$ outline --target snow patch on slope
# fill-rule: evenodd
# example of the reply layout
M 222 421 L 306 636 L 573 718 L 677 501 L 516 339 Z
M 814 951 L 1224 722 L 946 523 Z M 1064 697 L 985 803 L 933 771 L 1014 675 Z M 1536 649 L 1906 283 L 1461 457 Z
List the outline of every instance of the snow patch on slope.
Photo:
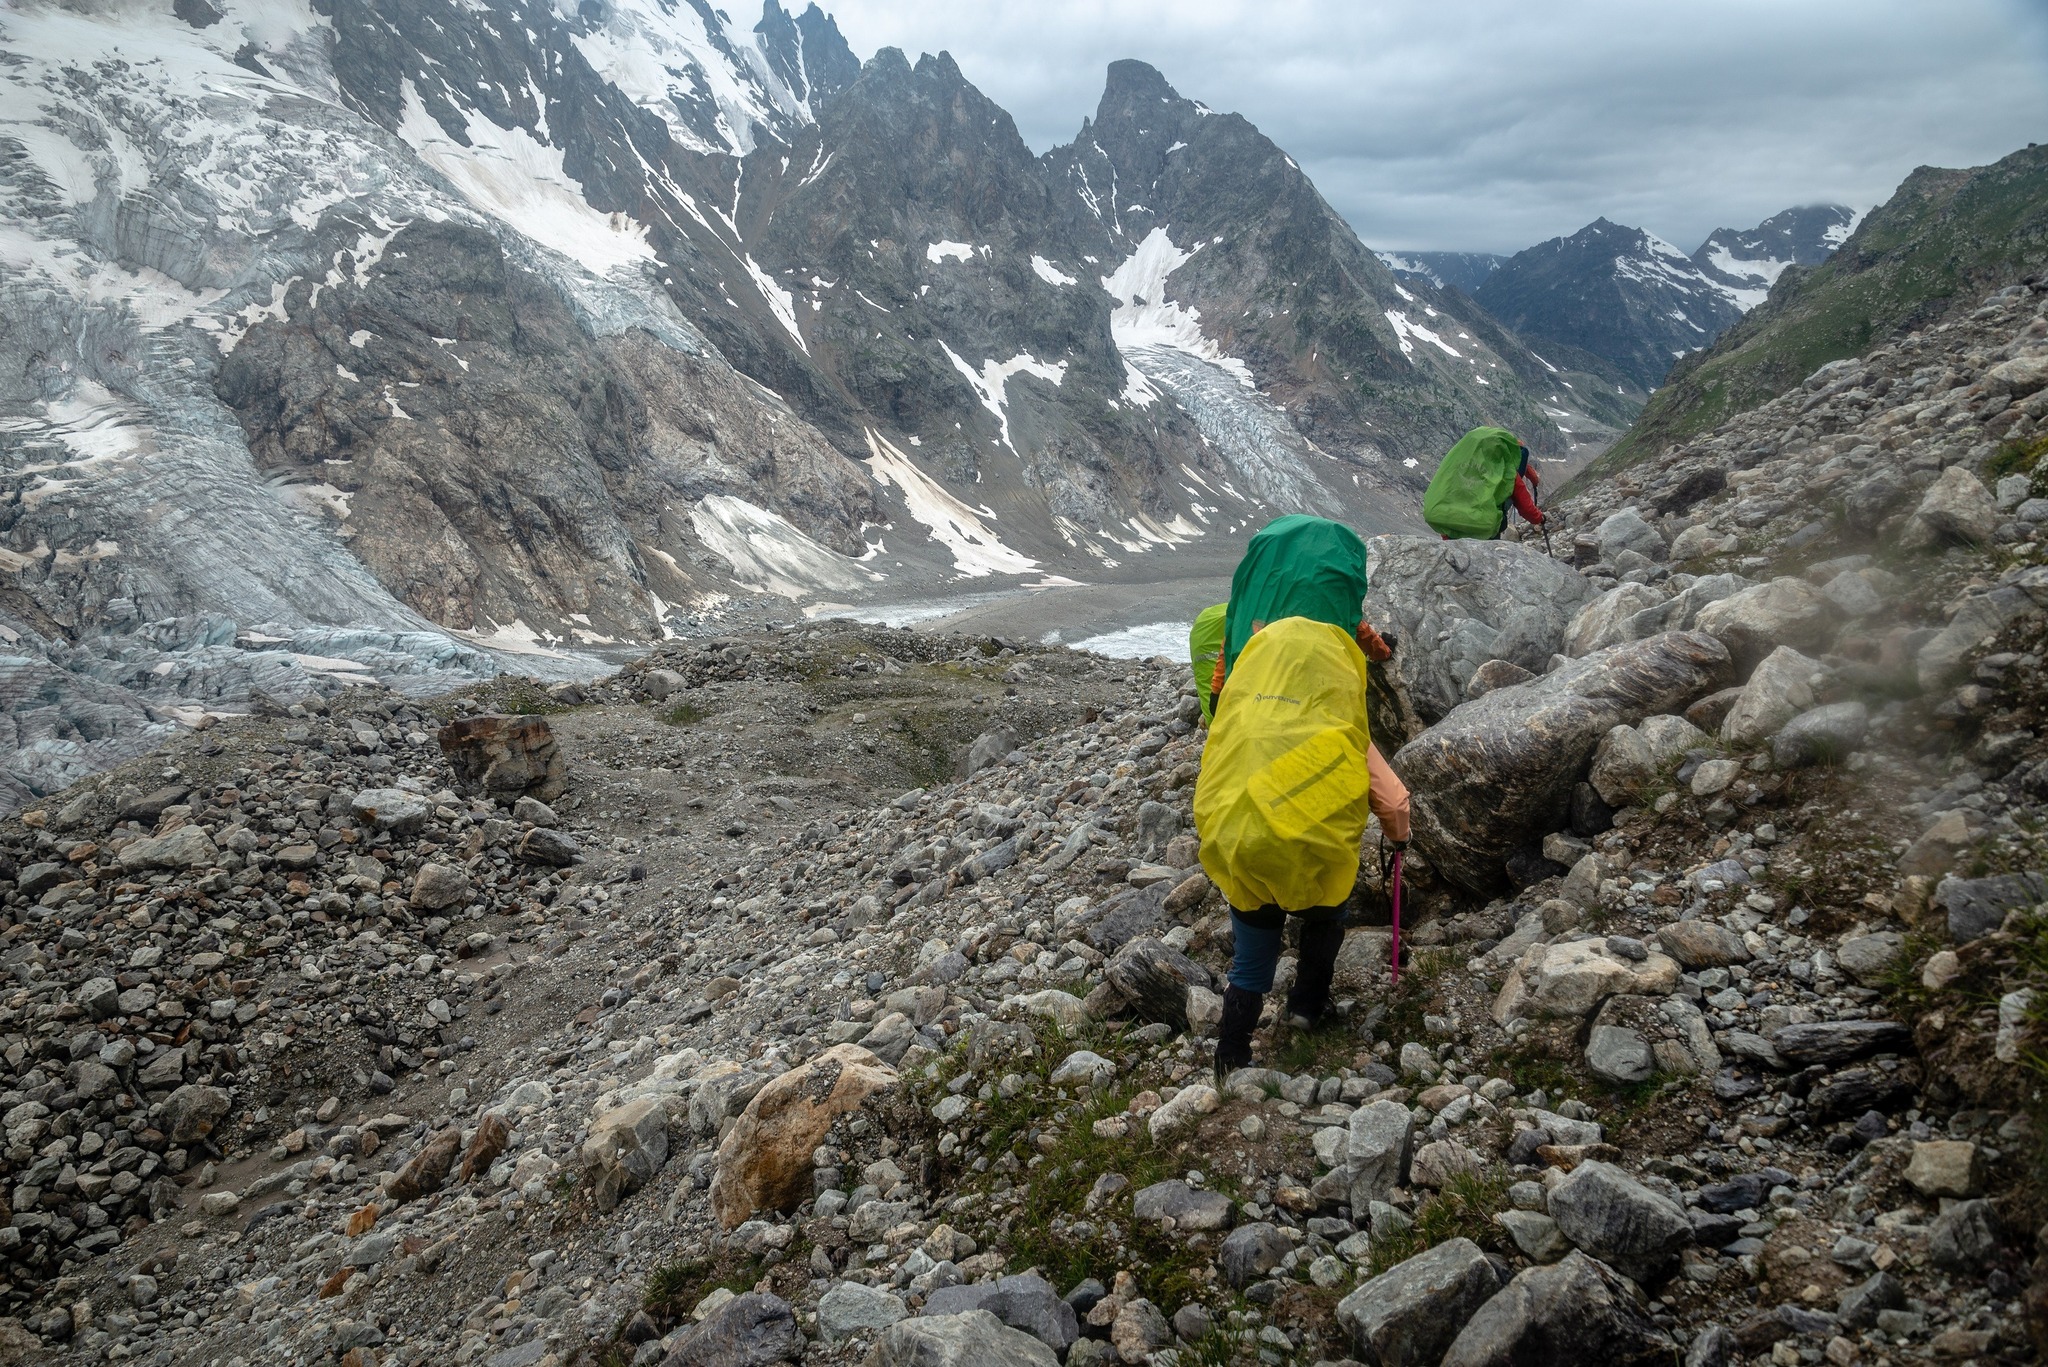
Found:
M 878 482 L 895 487 L 903 499 L 910 516 L 929 530 L 931 537 L 949 550 L 961 578 L 978 578 L 993 574 L 1027 573 L 1038 568 L 1038 562 L 1010 548 L 982 520 L 983 514 L 965 505 L 914 464 L 907 455 L 870 429 L 866 434 L 870 451 L 869 468 Z
M 1461 354 L 1432 329 L 1409 320 L 1405 311 L 1395 310 L 1386 310 L 1384 315 L 1395 331 L 1401 350 L 1413 363 L 1415 355 L 1415 348 L 1411 338 L 1417 338 L 1435 346 L 1451 357 L 1462 359 Z
M 1047 283 L 1059 286 L 1071 286 L 1077 283 L 1077 278 L 1061 271 L 1043 256 L 1033 254 L 1031 261 L 1031 267 L 1035 274 Z
M 1200 310 L 1177 304 L 1166 297 L 1167 278 L 1201 249 L 1201 244 L 1186 252 L 1175 246 L 1164 228 L 1154 227 L 1129 258 L 1102 280 L 1103 287 L 1116 301 L 1112 316 L 1112 338 L 1120 350 L 1139 347 L 1165 347 L 1179 350 L 1227 370 L 1246 388 L 1256 387 L 1248 364 L 1226 353 L 1200 329 Z
M 564 172 L 564 151 L 541 142 L 523 128 L 504 129 L 474 109 L 466 111 L 465 134 L 471 145 L 466 147 L 452 139 L 430 115 L 409 78 L 402 82 L 403 114 L 397 133 L 431 166 L 449 180 L 474 208 L 509 225 L 530 239 L 576 261 L 600 275 L 653 258 L 644 226 L 622 213 L 603 214 L 586 202 L 581 187 Z
M 1006 389 L 1009 376 L 1021 373 L 1032 375 L 1058 386 L 1062 383 L 1068 362 L 1041 363 L 1023 352 L 1004 362 L 986 360 L 978 373 L 942 340 L 940 346 L 951 362 L 975 391 L 979 400 L 998 420 L 1001 432 L 1001 442 L 1016 452 L 1009 424 Z
M 813 540 L 775 513 L 732 495 L 708 495 L 690 509 L 690 522 L 701 542 L 730 564 L 735 581 L 793 600 L 821 591 L 862 588 L 883 577 Z

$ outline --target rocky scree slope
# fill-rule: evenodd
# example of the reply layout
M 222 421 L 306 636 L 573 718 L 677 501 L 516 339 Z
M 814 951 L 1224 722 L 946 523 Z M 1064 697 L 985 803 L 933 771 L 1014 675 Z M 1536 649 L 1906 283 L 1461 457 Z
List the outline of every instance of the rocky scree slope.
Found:
M 1378 542 L 1376 593 L 1442 624 L 1410 631 L 1399 688 L 1444 669 L 1467 699 L 1450 705 L 1395 754 L 1424 812 L 1411 863 L 1409 959 L 1397 987 L 1387 976 L 1383 891 L 1368 872 L 1340 960 L 1332 1024 L 1299 1034 L 1274 1020 L 1261 1030 L 1261 1066 L 1211 1087 L 1204 1033 L 1214 1027 L 1229 928 L 1187 826 L 1202 737 L 1184 667 L 834 627 L 674 648 L 599 685 L 558 686 L 553 722 L 574 769 L 558 807 L 425 794 L 419 832 L 378 843 L 384 800 L 349 799 L 346 816 L 303 786 L 305 774 L 388 779 L 370 739 L 399 751 L 419 787 L 452 782 L 423 730 L 394 703 L 387 732 L 346 717 L 229 723 L 222 756 L 238 765 L 147 825 L 145 793 L 107 830 L 104 796 L 82 798 L 93 848 L 73 868 L 195 847 L 228 779 L 259 854 L 119 883 L 55 877 L 64 810 L 46 803 L 6 827 L 16 851 L 17 1100 L 5 1112 L 17 1177 L 10 1227 L 37 1277 L 4 1333 L 21 1350 L 219 1362 L 328 1357 L 357 1362 L 1576 1361 L 1589 1342 L 1632 1363 L 2027 1361 L 2047 1324 L 2032 1232 L 2039 1120 L 2030 1058 L 2044 877 L 2040 412 L 2048 391 L 2044 297 L 2019 286 L 1759 409 L 1666 471 L 1594 486 L 1551 573 L 1582 585 L 1549 658 L 1491 652 L 1481 587 L 1542 557 L 1517 546 Z M 194 954 L 240 955 L 194 897 L 236 877 L 279 902 L 272 957 L 182 1044 L 164 1028 L 206 994 L 171 983 Z M 511 917 L 383 909 L 440 883 L 412 862 L 448 865 Z M 958 690 L 943 737 L 889 695 L 915 683 Z M 143 1016 L 87 1030 L 79 997 L 89 971 Z M 217 1101 L 133 1081 L 142 1038 Z M 1501 886 L 1471 886 L 1472 831 L 1507 825 Z M 861 795 L 867 745 L 894 762 L 868 792 L 965 754 L 892 801 Z M 254 833 L 260 817 L 314 859 L 305 894 Z M 386 849 L 401 875 L 376 887 L 317 885 Z M 296 1025 L 288 1072 L 224 1079 Z M 345 1010 L 381 1052 L 322 1062 Z M 1570 792 L 1544 809 L 1505 797 L 1565 765 Z M 563 850 L 564 813 L 586 863 L 542 875 L 535 854 Z M 325 925 L 349 932 L 350 961 L 302 942 Z M 118 1230 L 98 1256 L 62 1258 L 85 1230 Z M 179 947 L 180 911 L 226 943 Z M 107 1109 L 66 1098 L 111 1077 Z
M 1681 362 L 1630 432 L 1602 459 L 1602 472 L 1652 458 L 1788 390 L 1827 362 L 1858 356 L 1893 337 L 1965 311 L 1987 290 L 2037 274 L 2048 259 L 2048 193 L 2044 193 L 2044 148 L 2028 147 L 1985 167 L 1962 169 L 1918 168 L 1890 198 L 1863 218 L 1833 256 L 1809 271 L 1802 265 L 1781 272 L 1769 298 L 1704 354 Z

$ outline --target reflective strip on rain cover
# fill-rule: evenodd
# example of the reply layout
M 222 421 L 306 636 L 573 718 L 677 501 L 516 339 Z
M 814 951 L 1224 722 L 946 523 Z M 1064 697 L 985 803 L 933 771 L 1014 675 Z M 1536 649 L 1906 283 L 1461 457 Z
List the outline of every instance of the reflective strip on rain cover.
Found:
M 1214 712 L 1211 687 L 1215 663 L 1224 643 L 1227 603 L 1208 606 L 1194 619 L 1189 636 L 1189 653 L 1202 715 L 1205 721 L 1212 720 Z
M 1193 806 L 1203 867 L 1233 908 L 1248 911 L 1271 905 L 1293 912 L 1339 904 L 1349 895 L 1357 878 L 1360 842 L 1368 815 L 1367 662 L 1353 638 L 1339 627 L 1294 616 L 1270 624 L 1251 638 L 1233 668 L 1205 747 Z
M 1504 509 L 1510 497 L 1521 461 L 1520 444 L 1512 433 L 1496 427 L 1478 427 L 1469 432 L 1444 456 L 1423 498 L 1423 515 L 1430 528 L 1451 539 L 1487 539 L 1496 535 L 1504 524 Z

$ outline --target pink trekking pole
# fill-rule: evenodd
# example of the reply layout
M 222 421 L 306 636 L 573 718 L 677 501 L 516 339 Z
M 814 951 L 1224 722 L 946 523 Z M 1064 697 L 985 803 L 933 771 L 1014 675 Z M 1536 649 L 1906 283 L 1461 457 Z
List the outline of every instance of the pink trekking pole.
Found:
M 1390 985 L 1398 985 L 1399 975 L 1401 901 L 1402 875 L 1404 851 L 1396 848 L 1393 856 L 1391 878 L 1392 933 L 1390 971 Z

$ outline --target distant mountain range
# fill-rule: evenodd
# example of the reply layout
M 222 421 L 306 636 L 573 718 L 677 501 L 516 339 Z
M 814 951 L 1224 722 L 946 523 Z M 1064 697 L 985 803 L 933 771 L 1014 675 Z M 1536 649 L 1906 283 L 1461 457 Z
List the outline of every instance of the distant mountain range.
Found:
M 1829 239 L 1845 225 L 1821 226 L 1818 236 L 1831 253 L 1816 252 L 1810 230 L 1795 241 L 1766 237 L 1767 259 L 1782 260 L 1787 252 L 1806 251 L 1778 277 L 1768 300 L 1719 337 L 1713 346 L 1678 363 L 1622 440 L 1600 456 L 1593 467 L 1606 473 L 1662 457 L 1690 439 L 1783 394 L 1830 362 L 1859 356 L 1891 337 L 1936 325 L 1956 311 L 1978 307 L 1985 292 L 2048 273 L 2048 144 L 2021 149 L 1988 166 L 1960 169 L 1920 167 L 1837 241 Z M 1932 369 L 1918 378 L 1922 388 L 1938 388 Z M 1791 215 L 1761 224 L 1759 234 Z
M 1748 311 L 1763 302 L 1787 267 L 1817 264 L 1845 239 L 1858 216 L 1841 205 L 1789 209 L 1746 231 L 1718 229 L 1691 256 L 1647 231 L 1599 219 L 1571 236 L 1553 239 L 1514 255 L 1486 276 L 1473 295 L 1489 311 L 1536 346 L 1546 342 L 1587 352 L 1612 364 L 1644 390 L 1656 387 L 1679 359 L 1709 345 Z
M 1764 299 L 1787 267 L 1817 265 L 1846 239 L 1860 215 L 1841 205 L 1817 205 L 1788 209 L 1747 230 L 1718 229 L 1690 256 L 1647 231 L 1599 219 L 1573 235 L 1549 240 L 1512 256 L 1444 251 L 1377 252 L 1397 278 L 1461 290 L 1526 339 L 1584 368 L 1612 367 L 1635 394 L 1655 387 L 1680 357 L 1701 349 Z
M 1467 252 L 1423 251 L 1402 253 L 1382 251 L 1375 254 L 1399 279 L 1424 281 L 1438 288 L 1455 288 L 1469 294 L 1474 293 L 1489 275 L 1509 258 L 1500 254 Z

